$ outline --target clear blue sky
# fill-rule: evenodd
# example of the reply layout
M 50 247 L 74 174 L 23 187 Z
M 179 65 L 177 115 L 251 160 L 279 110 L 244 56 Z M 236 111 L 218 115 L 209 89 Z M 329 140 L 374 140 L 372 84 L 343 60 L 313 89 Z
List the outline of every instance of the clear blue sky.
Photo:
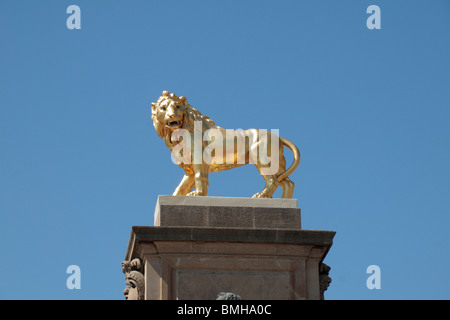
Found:
M 0 289 L 1 299 L 123 299 L 124 279 L 121 269 L 132 225 L 153 225 L 153 211 L 158 194 L 171 194 L 184 172 L 170 161 L 170 153 L 154 131 L 150 117 L 150 105 L 165 89 L 187 97 L 190 103 L 223 127 L 279 129 L 280 134 L 298 144 L 303 162 L 291 177 L 296 184 L 294 195 L 301 207 L 303 229 L 336 230 L 335 242 L 324 262 L 331 266 L 332 283 L 325 295 L 327 299 L 449 299 L 450 205 L 450 2 L 446 0 L 423 1 L 298 1 L 224 1 L 84 1 L 0 1 Z M 263 189 L 263 180 L 253 166 L 211 175 L 209 195 L 247 197 Z M 81 290 L 66 289 L 66 268 L 73 264 L 81 267 Z M 381 30 L 369 30 L 366 26 L 367 6 L 374 4 L 381 8 Z M 81 7 L 81 30 L 68 30 L 66 8 L 73 3 Z M 381 268 L 381 290 L 368 290 L 366 267 L 375 264 Z

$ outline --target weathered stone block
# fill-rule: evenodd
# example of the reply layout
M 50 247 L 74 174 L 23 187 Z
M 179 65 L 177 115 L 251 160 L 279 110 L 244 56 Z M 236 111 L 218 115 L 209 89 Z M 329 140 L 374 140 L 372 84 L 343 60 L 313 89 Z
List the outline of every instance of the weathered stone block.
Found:
M 241 228 L 258 229 L 274 228 L 289 229 L 301 229 L 301 214 L 296 199 L 264 199 L 242 198 L 210 197 L 160 196 L 155 207 L 154 222 L 154 226 L 180 226 Z

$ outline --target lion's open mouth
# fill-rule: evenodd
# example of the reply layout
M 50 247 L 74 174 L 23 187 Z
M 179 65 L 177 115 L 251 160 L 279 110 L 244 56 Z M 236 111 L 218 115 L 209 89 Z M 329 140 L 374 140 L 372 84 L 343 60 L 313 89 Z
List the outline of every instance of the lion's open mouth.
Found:
M 173 127 L 180 126 L 181 124 L 181 122 L 179 121 L 169 121 L 171 122 L 167 122 L 166 125 L 169 127 Z

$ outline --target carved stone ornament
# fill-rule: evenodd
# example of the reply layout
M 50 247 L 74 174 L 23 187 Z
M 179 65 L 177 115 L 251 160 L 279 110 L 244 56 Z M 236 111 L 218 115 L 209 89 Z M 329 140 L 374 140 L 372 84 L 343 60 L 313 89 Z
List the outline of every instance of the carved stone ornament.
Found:
M 320 295 L 320 299 L 324 301 L 324 293 L 327 289 L 332 281 L 332 280 L 329 276 L 329 272 L 331 268 L 327 265 L 323 263 L 320 263 L 319 268 L 319 277 Z
M 229 292 L 223 292 L 219 293 L 216 299 L 217 300 L 242 300 L 242 299 L 239 295 Z
M 127 287 L 123 291 L 126 300 L 144 300 L 145 286 L 144 276 L 142 270 L 142 265 L 141 260 L 137 258 L 130 261 L 122 261 L 122 271 L 125 275 L 126 283 Z

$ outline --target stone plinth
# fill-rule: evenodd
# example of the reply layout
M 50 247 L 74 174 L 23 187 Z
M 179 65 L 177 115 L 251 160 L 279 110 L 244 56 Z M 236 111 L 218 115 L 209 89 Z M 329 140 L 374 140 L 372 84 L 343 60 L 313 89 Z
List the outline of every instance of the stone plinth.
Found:
M 197 197 L 175 196 L 159 196 L 156 204 L 154 218 L 154 226 L 178 226 L 244 228 L 255 229 L 275 228 L 290 229 L 301 229 L 301 224 L 300 208 L 297 208 L 297 199 L 264 199 L 242 198 L 218 197 Z
M 130 238 L 125 260 L 130 261 L 139 258 L 139 265 L 144 276 L 145 289 L 141 288 L 145 299 L 191 299 L 214 300 L 220 292 L 232 292 L 247 300 L 286 299 L 321 299 L 319 272 L 319 266 L 330 248 L 335 232 L 329 231 L 300 230 L 300 211 L 297 207 L 297 201 L 290 199 L 264 199 L 160 196 L 155 211 L 155 226 L 132 227 Z

